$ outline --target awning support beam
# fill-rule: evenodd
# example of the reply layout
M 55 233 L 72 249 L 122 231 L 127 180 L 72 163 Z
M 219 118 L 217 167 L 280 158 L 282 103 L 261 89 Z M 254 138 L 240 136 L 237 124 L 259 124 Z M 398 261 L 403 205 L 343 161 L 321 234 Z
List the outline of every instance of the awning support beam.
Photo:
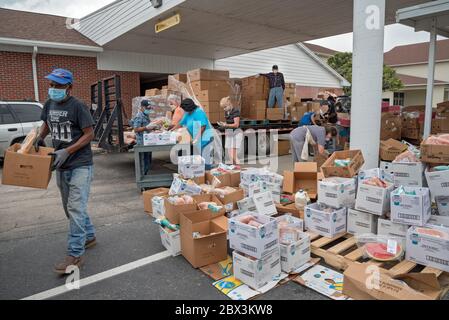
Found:
M 435 74 L 435 60 L 437 33 L 437 17 L 433 17 L 431 22 L 430 33 L 429 57 L 428 66 L 427 86 L 426 95 L 425 115 L 424 124 L 424 131 L 423 138 L 425 139 L 430 136 L 431 130 L 433 99 L 434 80 Z

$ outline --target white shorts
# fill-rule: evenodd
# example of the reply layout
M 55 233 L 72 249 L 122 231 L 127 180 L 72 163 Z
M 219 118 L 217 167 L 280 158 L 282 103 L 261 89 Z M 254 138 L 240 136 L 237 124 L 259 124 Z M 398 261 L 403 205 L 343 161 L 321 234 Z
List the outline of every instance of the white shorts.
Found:
M 238 131 L 233 131 L 233 132 L 229 134 L 226 131 L 225 140 L 225 148 L 228 149 L 239 149 L 242 147 L 243 141 L 243 134 L 240 130 Z

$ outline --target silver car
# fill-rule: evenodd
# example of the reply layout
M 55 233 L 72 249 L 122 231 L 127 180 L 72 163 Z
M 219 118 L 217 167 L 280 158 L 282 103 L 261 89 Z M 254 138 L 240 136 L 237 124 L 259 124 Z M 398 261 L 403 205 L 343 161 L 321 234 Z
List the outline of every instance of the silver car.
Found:
M 7 148 L 13 144 L 22 142 L 28 133 L 36 126 L 40 127 L 43 123 L 40 119 L 43 106 L 37 102 L 32 102 L 0 101 L 0 158 L 3 158 Z M 51 141 L 46 140 L 47 146 L 49 142 Z

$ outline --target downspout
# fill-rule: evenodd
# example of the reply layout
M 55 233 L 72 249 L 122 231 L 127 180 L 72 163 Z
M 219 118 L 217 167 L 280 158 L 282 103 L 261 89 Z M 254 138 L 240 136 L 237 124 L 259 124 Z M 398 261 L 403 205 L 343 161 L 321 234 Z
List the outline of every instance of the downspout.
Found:
M 34 91 L 35 101 L 39 102 L 39 91 L 37 73 L 37 64 L 36 60 L 38 51 L 38 47 L 36 46 L 33 47 L 32 62 L 32 69 L 33 75 Z

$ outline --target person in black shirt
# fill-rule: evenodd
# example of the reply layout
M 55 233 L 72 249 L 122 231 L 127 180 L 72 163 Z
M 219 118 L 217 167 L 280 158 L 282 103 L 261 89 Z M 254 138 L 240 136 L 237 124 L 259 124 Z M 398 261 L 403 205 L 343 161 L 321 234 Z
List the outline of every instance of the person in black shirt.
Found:
M 73 80 L 73 76 L 70 71 L 62 69 L 55 69 L 46 78 L 50 81 L 48 93 L 49 99 L 45 104 L 41 116 L 42 124 L 40 134 L 35 144 L 37 150 L 47 135 L 51 135 L 54 149 L 55 147 L 53 166 L 53 170 L 56 170 L 56 179 L 60 192 L 65 213 L 69 221 L 69 232 L 66 258 L 60 263 L 55 266 L 54 271 L 59 274 L 68 274 L 73 271 L 69 267 L 74 266 L 78 267 L 83 263 L 85 250 L 96 243 L 95 229 L 87 212 L 87 207 L 90 191 L 90 187 L 93 174 L 93 157 L 90 143 L 94 137 L 94 132 L 93 128 L 94 122 L 87 106 L 75 97 L 71 96 Z
M 231 97 L 226 97 L 221 100 L 220 105 L 224 109 L 225 113 L 226 122 L 220 122 L 218 123 L 221 127 L 226 129 L 225 136 L 225 149 L 229 150 L 231 160 L 233 164 L 240 164 L 238 157 L 238 150 L 241 148 L 243 140 L 243 132 L 239 129 L 240 125 L 240 111 L 238 108 L 234 107 L 230 98 Z

